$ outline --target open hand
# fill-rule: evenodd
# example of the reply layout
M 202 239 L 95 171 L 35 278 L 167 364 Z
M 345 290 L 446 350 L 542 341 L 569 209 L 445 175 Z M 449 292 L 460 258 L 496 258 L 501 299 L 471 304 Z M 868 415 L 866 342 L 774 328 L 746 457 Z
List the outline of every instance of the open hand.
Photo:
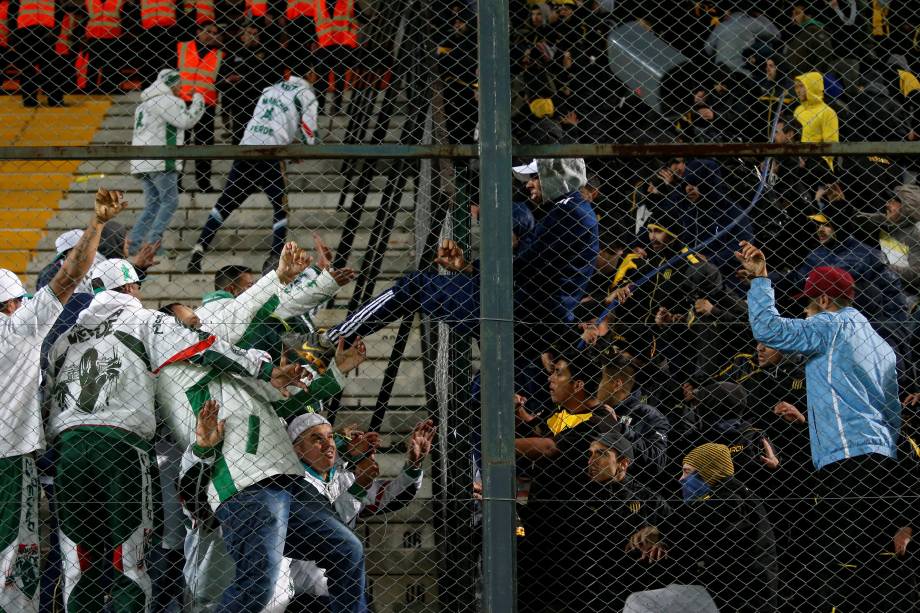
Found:
M 781 401 L 774 407 L 773 412 L 787 421 L 793 423 L 806 424 L 806 418 L 797 407 L 785 401 Z
M 199 447 L 206 448 L 212 448 L 220 444 L 224 436 L 224 430 L 225 420 L 218 420 L 219 409 L 219 405 L 216 400 L 210 399 L 203 404 L 198 414 L 196 428 L 196 443 Z
M 281 253 L 276 271 L 279 281 L 284 285 L 291 283 L 294 279 L 308 268 L 312 262 L 312 258 L 294 242 L 289 242 L 284 245 Z
M 156 258 L 156 254 L 161 244 L 160 240 L 153 243 L 144 243 L 138 252 L 132 259 L 132 263 L 137 270 L 146 270 L 161 263 Z
M 407 443 L 408 452 L 407 456 L 408 464 L 414 468 L 420 468 L 422 461 L 429 455 L 436 432 L 433 420 L 429 420 L 420 421 L 413 430 Z
M 289 364 L 286 357 L 282 355 L 279 367 L 273 367 L 270 381 L 271 385 L 280 391 L 283 397 L 287 397 L 290 395 L 286 388 L 292 386 L 302 389 L 307 389 L 307 385 L 301 380 L 304 375 L 304 369 L 300 364 L 294 363 Z
M 765 256 L 761 250 L 747 241 L 739 241 L 740 251 L 736 251 L 735 255 L 748 275 L 754 277 L 767 277 L 767 270 Z
M 906 550 L 909 543 L 912 539 L 912 528 L 908 527 L 901 527 L 896 533 L 893 540 L 894 551 L 898 555 L 902 556 L 906 554 Z
M 456 242 L 450 239 L 444 239 L 438 249 L 435 263 L 453 272 L 470 272 L 473 268 L 465 259 L 463 251 Z
M 312 236 L 314 243 L 315 260 L 318 267 L 323 270 L 330 268 L 332 264 L 333 256 L 331 249 L 327 246 L 319 234 L 319 232 L 312 232 Z
M 363 342 L 360 337 L 356 338 L 349 349 L 345 349 L 344 341 L 344 337 L 340 337 L 336 350 L 335 357 L 335 364 L 344 375 L 354 369 L 366 360 L 366 346 Z
M 762 463 L 770 470 L 776 470 L 780 465 L 780 460 L 776 455 L 771 444 L 770 443 L 767 438 L 762 438 L 761 441 L 764 452 L 759 458 Z
M 99 188 L 95 196 L 95 203 L 94 208 L 96 221 L 103 224 L 112 219 L 124 210 L 128 205 L 124 198 L 124 192 Z
M 337 283 L 341 287 L 346 285 L 352 281 L 357 275 L 356 270 L 349 268 L 342 268 L 340 269 L 326 269 Z

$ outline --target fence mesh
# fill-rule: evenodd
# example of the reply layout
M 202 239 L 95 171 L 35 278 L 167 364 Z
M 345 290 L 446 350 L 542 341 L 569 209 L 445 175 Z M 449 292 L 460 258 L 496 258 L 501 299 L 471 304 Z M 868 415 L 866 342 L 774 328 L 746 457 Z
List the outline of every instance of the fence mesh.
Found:
M 480 89 L 479 52 L 475 1 L 268 0 L 0 0 L 0 357 L 0 554 L 2 611 L 311 612 L 413 613 L 481 610 L 483 506 L 496 499 L 482 488 L 481 411 L 515 412 L 517 581 L 508 587 L 521 611 L 902 611 L 919 606 L 913 528 L 920 439 L 915 431 L 917 302 L 920 291 L 920 191 L 916 151 L 902 146 L 920 140 L 920 7 L 893 0 L 646 2 L 510 0 L 510 93 Z M 484 279 L 514 291 L 514 363 L 480 363 L 479 205 L 481 160 L 450 148 L 399 157 L 397 146 L 468 145 L 479 142 L 479 94 L 507 101 L 514 144 L 541 152 L 512 164 L 514 279 Z M 480 371 L 513 372 L 515 396 L 497 407 L 481 403 Z M 825 156 L 795 144 L 873 143 L 868 154 Z M 623 145 L 622 155 L 566 156 L 564 144 Z M 644 144 L 695 144 L 688 156 L 657 157 Z M 729 157 L 722 146 L 790 145 L 773 158 L 753 150 Z M 318 154 L 287 155 L 271 148 L 298 144 Z M 339 144 L 357 147 L 345 158 L 321 154 Z

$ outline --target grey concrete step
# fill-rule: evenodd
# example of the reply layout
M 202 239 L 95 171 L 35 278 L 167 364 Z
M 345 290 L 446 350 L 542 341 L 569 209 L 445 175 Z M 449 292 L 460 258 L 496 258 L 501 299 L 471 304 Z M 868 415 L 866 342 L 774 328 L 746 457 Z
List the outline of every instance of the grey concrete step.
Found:
M 348 216 L 346 212 L 337 213 L 333 210 L 302 210 L 295 207 L 289 207 L 289 228 L 296 229 L 302 228 L 331 230 L 342 228 Z M 253 208 L 237 210 L 226 219 L 220 233 L 238 230 L 264 230 L 270 233 L 271 221 L 271 209 L 257 209 Z M 170 232 L 187 230 L 195 234 L 188 246 L 193 246 L 198 232 L 207 219 L 210 210 L 200 209 L 184 209 L 176 212 L 170 225 Z M 61 232 L 74 228 L 86 227 L 87 215 L 85 211 L 62 210 L 49 221 L 46 228 L 49 232 Z M 395 228 L 412 229 L 414 221 L 410 212 L 403 209 L 396 214 Z M 130 228 L 141 214 L 140 209 L 125 211 L 119 221 Z M 360 221 L 360 227 L 372 229 L 375 216 L 364 213 Z M 242 249 L 251 248 L 243 245 Z
M 132 143 L 132 128 L 110 128 L 104 125 L 93 137 L 91 144 L 96 145 L 123 145 Z M 335 121 L 330 129 L 328 121 L 324 121 L 321 117 L 317 126 L 319 143 L 343 143 L 347 135 L 347 127 Z M 387 130 L 383 142 L 388 143 L 397 143 L 402 135 L 402 126 L 395 126 L 391 124 Z M 230 144 L 229 139 L 225 140 L 221 137 L 216 144 Z
M 174 261 L 178 264 L 185 264 L 188 256 L 184 253 L 181 258 L 177 256 L 169 256 L 172 252 L 185 250 L 189 247 L 176 230 L 172 230 L 164 237 L 162 246 L 166 255 L 160 258 L 161 263 L 153 270 L 158 272 L 170 271 Z M 29 272 L 36 272 L 56 257 L 54 241 L 58 237 L 58 232 L 48 232 L 40 241 L 34 258 L 30 266 Z M 403 228 L 395 230 L 388 243 L 388 257 L 402 251 L 412 250 L 414 246 L 412 235 Z M 292 227 L 289 231 L 289 239 L 294 241 L 312 253 L 313 245 L 312 230 Z M 363 256 L 369 242 L 370 232 L 368 228 L 360 228 L 355 237 L 353 248 L 357 255 Z M 265 253 L 257 253 L 240 253 L 237 257 L 240 263 L 248 265 L 255 270 L 260 269 Z M 333 250 L 337 248 L 341 235 L 339 231 L 319 229 L 318 233 L 326 244 Z M 204 267 L 205 273 L 211 273 L 225 263 L 214 262 L 215 266 L 209 266 L 210 257 Z
M 112 175 L 130 175 L 130 162 L 125 160 L 92 160 L 82 162 L 79 167 L 77 173 L 85 179 L 99 174 Z M 286 160 L 288 173 L 311 174 L 334 174 L 340 172 L 343 165 L 343 160 Z M 215 176 L 223 177 L 228 173 L 232 164 L 232 160 L 213 160 L 212 165 L 212 171 Z M 382 169 L 386 168 L 386 161 L 378 161 L 378 168 Z M 100 177 L 92 180 L 102 180 Z
M 343 176 L 330 171 L 323 173 L 301 173 L 288 170 L 286 188 L 289 193 L 306 192 L 334 192 L 337 197 L 340 191 L 356 191 L 358 187 L 358 177 L 347 179 Z M 130 195 L 137 194 L 137 201 L 142 205 L 140 178 L 128 174 L 108 175 L 104 178 L 94 179 L 95 175 L 100 173 L 90 173 L 75 179 L 71 184 L 71 191 L 85 190 L 92 181 L 91 191 L 95 192 L 98 187 L 123 191 Z M 388 183 L 387 177 L 376 175 L 367 187 L 368 192 L 381 192 Z M 212 186 L 221 191 L 227 183 L 227 175 L 223 173 L 212 173 Z M 195 185 L 191 170 L 192 166 L 185 166 L 186 174 L 182 183 L 189 192 L 195 191 Z
M 423 575 L 408 575 L 388 574 L 380 576 L 369 573 L 369 582 L 368 587 L 373 601 L 375 613 L 435 613 L 442 610 L 437 600 L 438 595 L 436 575 L 433 568 L 430 573 Z
M 422 410 L 414 410 L 410 411 L 402 410 L 388 410 L 384 418 L 381 429 L 382 432 L 408 434 L 419 421 L 427 418 L 426 412 Z M 340 424 L 357 423 L 365 427 L 369 424 L 370 416 L 370 412 L 364 411 L 343 410 L 338 413 L 336 423 Z
M 358 528 L 359 534 L 366 544 L 372 547 L 382 549 L 412 549 L 431 550 L 435 548 L 434 531 L 430 525 L 418 523 L 387 523 L 385 524 L 366 524 Z

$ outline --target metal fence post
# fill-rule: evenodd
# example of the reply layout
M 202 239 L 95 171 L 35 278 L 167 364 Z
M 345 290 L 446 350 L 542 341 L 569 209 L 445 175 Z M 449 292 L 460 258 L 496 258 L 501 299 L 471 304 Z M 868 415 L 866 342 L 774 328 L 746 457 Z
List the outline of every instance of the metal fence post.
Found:
M 511 141 L 510 116 L 509 0 L 479 1 L 480 183 L 481 247 L 481 379 L 483 507 L 483 607 L 486 612 L 505 613 L 514 611 L 516 607 L 515 562 L 515 489 L 513 391 L 513 359 L 511 209 Z

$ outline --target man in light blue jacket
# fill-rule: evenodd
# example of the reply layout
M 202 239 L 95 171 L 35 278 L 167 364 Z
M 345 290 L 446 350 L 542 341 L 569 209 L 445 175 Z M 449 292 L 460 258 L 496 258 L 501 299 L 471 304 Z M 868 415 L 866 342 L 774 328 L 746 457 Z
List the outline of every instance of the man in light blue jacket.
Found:
M 892 546 L 884 536 L 892 528 L 894 501 L 901 491 L 893 481 L 900 416 L 895 353 L 864 315 L 851 306 L 855 296 L 854 278 L 841 268 L 822 266 L 809 272 L 802 295 L 809 298 L 805 320 L 781 318 L 777 312 L 763 252 L 743 240 L 737 257 L 752 280 L 748 295 L 749 320 L 756 340 L 780 351 L 802 353 L 806 358 L 807 415 L 813 463 L 818 470 L 819 521 L 815 544 L 824 555 L 817 572 L 826 591 L 824 603 L 838 612 L 884 610 L 892 587 L 873 570 L 881 567 L 882 554 Z

